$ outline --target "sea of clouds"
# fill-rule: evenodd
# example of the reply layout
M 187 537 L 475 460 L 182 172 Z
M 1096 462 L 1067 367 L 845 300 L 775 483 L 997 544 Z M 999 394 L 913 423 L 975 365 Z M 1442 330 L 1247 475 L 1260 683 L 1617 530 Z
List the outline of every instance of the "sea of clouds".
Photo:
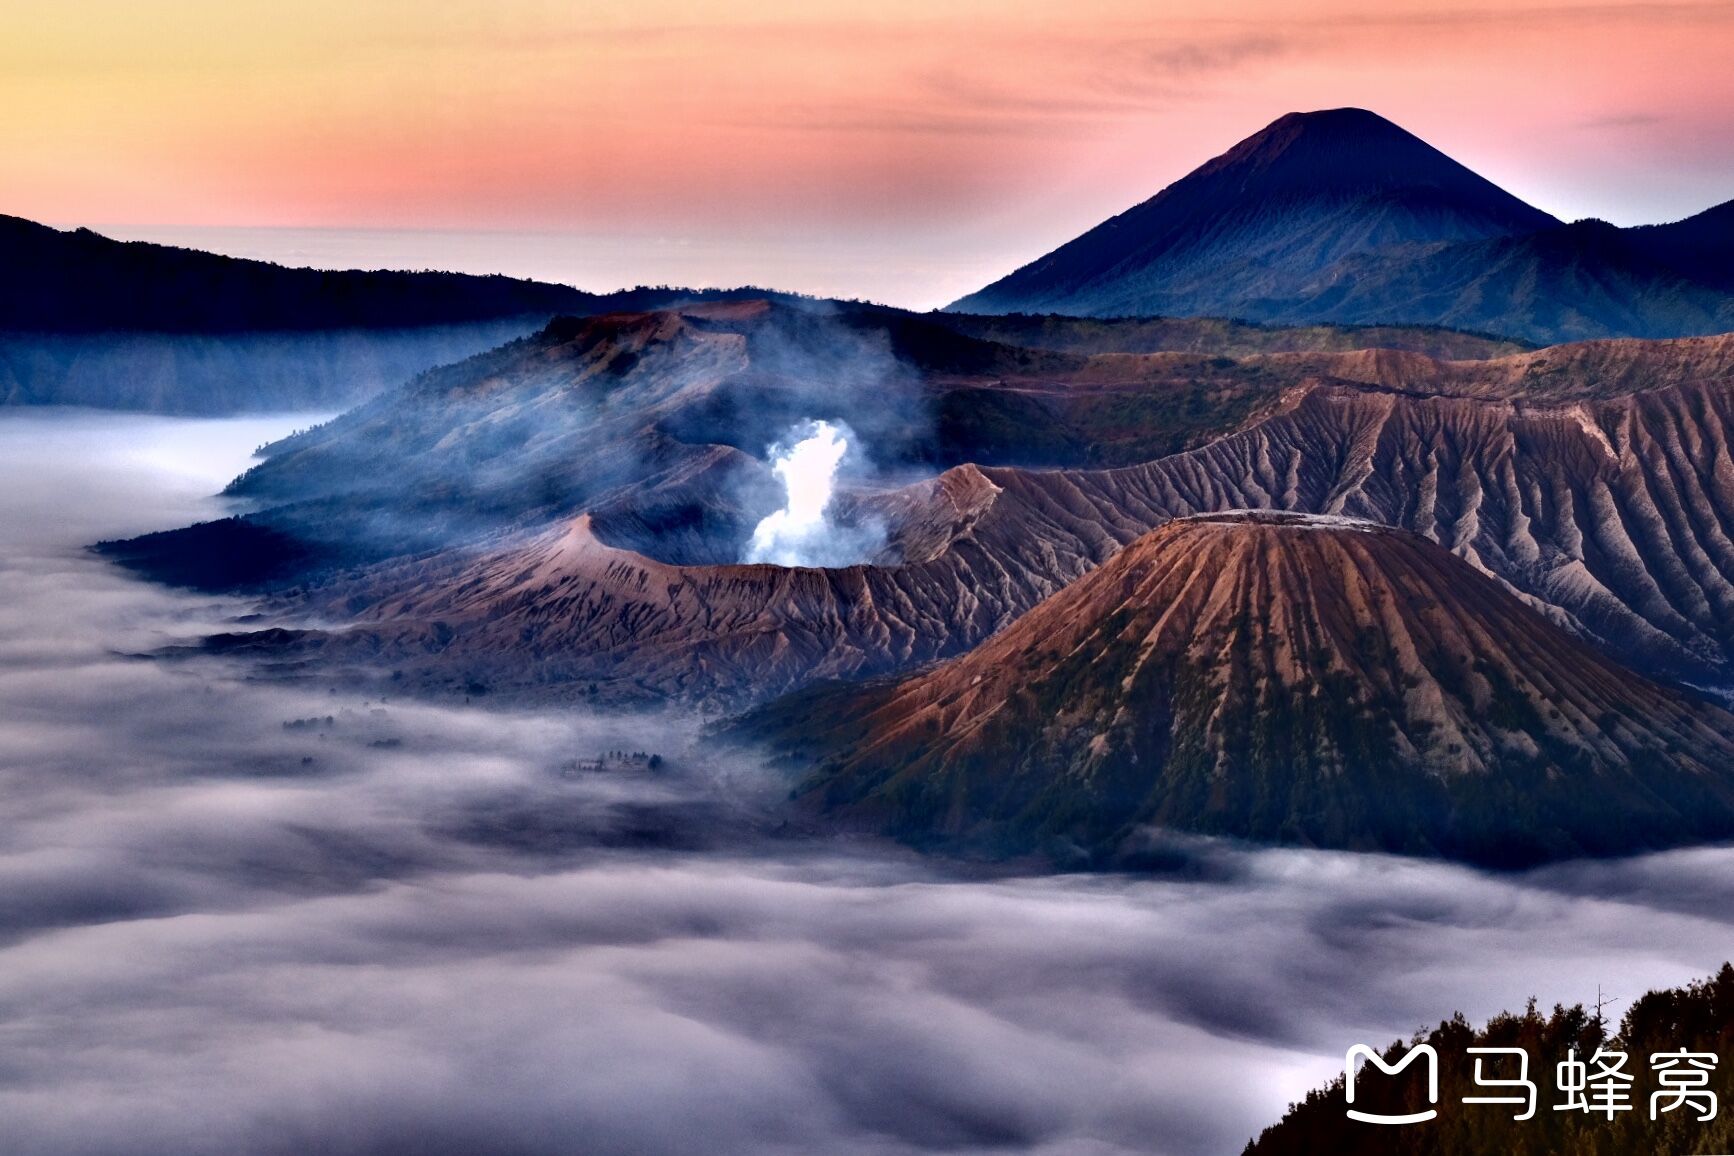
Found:
M 776 810 L 787 784 L 750 760 L 705 753 L 694 725 L 677 715 L 622 717 L 361 699 L 317 685 L 264 682 L 240 665 L 136 657 L 229 621 L 247 606 L 142 585 L 80 549 L 85 542 L 221 514 L 211 495 L 259 443 L 307 418 L 209 422 L 16 411 L 0 417 L 0 1145 L 10 1154 L 619 1154 L 1016 1152 L 1230 1154 L 1362 1041 L 1379 1045 L 1458 1009 L 1478 1019 L 1537 994 L 1545 1004 L 1686 981 L 1734 954 L 1734 851 L 1718 848 L 1500 877 L 1423 861 L 1178 842 L 1171 875 L 1028 877 L 933 861 L 870 842 L 791 835 Z M 665 770 L 572 771 L 570 762 L 611 748 L 662 752 Z

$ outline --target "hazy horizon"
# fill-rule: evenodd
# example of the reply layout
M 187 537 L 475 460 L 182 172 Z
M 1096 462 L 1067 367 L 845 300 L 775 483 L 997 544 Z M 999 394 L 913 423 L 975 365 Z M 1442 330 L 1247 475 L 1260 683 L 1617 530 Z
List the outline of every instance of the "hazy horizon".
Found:
M 997 248 L 933 250 L 920 254 L 887 253 L 883 244 L 810 238 L 725 239 L 569 234 L 545 231 L 515 231 L 194 226 L 45 222 L 59 228 L 84 227 L 121 241 L 145 241 L 282 264 L 327 269 L 433 269 L 445 272 L 504 275 L 562 284 L 597 293 L 661 284 L 693 289 L 755 287 L 839 299 L 861 299 L 918 310 L 941 308 L 1009 269 Z
M 696 289 L 754 287 L 840 299 L 860 299 L 916 310 L 939 309 L 1047 251 L 1010 252 L 1002 242 L 935 237 L 935 247 L 916 254 L 889 249 L 882 239 L 818 238 L 812 236 L 713 238 L 589 234 L 551 230 L 507 230 L 194 225 L 44 221 L 58 229 L 87 228 L 118 240 L 152 242 L 287 265 L 327 269 L 431 269 L 451 273 L 496 274 L 569 285 L 596 294 L 659 284 Z M 1669 223 L 1715 206 L 1708 204 L 1675 217 L 1614 220 L 1604 214 L 1588 214 L 1622 227 Z M 1579 218 L 1536 205 L 1567 221 Z

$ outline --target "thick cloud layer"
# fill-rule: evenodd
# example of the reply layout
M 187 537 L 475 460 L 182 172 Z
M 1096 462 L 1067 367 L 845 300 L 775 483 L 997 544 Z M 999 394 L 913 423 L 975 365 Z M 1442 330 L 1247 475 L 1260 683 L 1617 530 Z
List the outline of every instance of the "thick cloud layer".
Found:
M 1477 1018 L 1535 995 L 1552 1002 L 1687 980 L 1734 954 L 1734 852 L 1713 849 L 1497 878 L 1428 862 L 1179 843 L 1167 877 L 1011 877 L 938 864 L 874 844 L 796 837 L 780 825 L 774 774 L 702 753 L 686 719 L 523 714 L 380 701 L 252 681 L 243 667 L 127 658 L 245 608 L 140 586 L 76 550 L 76 543 L 216 512 L 204 499 L 269 425 L 6 414 L 0 426 L 0 1104 L 9 1154 L 596 1153 L 1230 1152 L 1337 1064 L 1350 1042 L 1382 1043 L 1457 1008 Z M 613 748 L 663 753 L 666 768 L 572 766 Z

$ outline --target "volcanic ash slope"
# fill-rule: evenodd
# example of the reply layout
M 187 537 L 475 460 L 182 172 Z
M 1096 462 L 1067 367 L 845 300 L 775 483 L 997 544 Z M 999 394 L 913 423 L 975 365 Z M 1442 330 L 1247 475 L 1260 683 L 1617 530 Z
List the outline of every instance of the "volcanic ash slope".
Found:
M 819 760 L 802 793 L 820 808 L 921 844 L 1105 863 L 1134 857 L 1150 826 L 1316 846 L 1433 854 L 1510 866 L 1579 853 L 1608 853 L 1734 835 L 1734 716 L 1619 667 L 1532 611 L 1498 583 L 1423 537 L 1350 519 L 1236 511 L 1180 520 L 1153 531 L 968 655 L 898 683 L 816 690 L 772 705 L 743 724 L 790 755 Z

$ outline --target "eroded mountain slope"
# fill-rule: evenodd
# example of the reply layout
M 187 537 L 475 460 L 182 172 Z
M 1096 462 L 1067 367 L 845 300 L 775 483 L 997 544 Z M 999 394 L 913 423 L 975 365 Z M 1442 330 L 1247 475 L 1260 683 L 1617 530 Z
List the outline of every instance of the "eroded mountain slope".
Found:
M 965 462 L 1037 466 L 1129 464 L 1191 448 L 1252 419 L 1312 373 L 1379 374 L 1380 365 L 1360 354 L 1311 350 L 1314 334 L 1259 329 L 1259 340 L 1274 351 L 1237 358 L 1190 351 L 1077 353 L 975 338 L 936 319 L 873 306 L 761 300 L 701 304 L 678 310 L 558 319 L 534 336 L 432 372 L 332 422 L 268 448 L 266 461 L 234 484 L 230 494 L 263 507 L 232 528 L 230 554 L 243 555 L 261 537 L 283 545 L 242 565 L 213 566 L 201 584 L 198 568 L 225 531 L 165 535 L 130 546 L 119 554 L 152 573 L 205 585 L 284 583 L 335 565 L 361 564 L 476 540 L 510 528 L 568 519 L 588 509 L 604 516 L 617 540 L 677 561 L 733 561 L 755 521 L 777 505 L 761 455 L 800 421 L 819 418 L 848 424 L 858 437 L 855 473 L 928 471 Z M 1423 346 L 1440 339 L 1461 352 L 1500 348 L 1462 335 L 1391 331 L 1380 336 Z M 1161 339 L 1140 327 L 1140 348 Z
M 1407 528 L 1439 542 L 1618 659 L 1660 676 L 1721 686 L 1734 681 L 1734 605 L 1730 444 L 1734 338 L 1586 343 L 1476 361 L 1444 361 L 1407 351 L 1279 352 L 1234 359 L 1175 352 L 1074 355 L 998 345 L 876 310 L 838 319 L 759 302 L 560 322 L 541 337 L 440 372 L 283 447 L 236 490 L 277 504 L 241 522 L 130 545 L 160 570 L 183 556 L 222 561 L 235 534 L 312 588 L 292 591 L 294 608 L 367 624 L 336 649 L 375 654 L 427 684 L 581 690 L 635 697 L 671 694 L 734 707 L 825 677 L 875 674 L 958 653 L 987 637 L 1145 532 L 1175 517 L 1249 507 L 1346 514 Z M 822 404 L 859 423 L 870 452 L 919 453 L 926 413 L 962 398 L 977 418 L 1011 402 L 1047 413 L 1074 439 L 1103 428 L 1169 438 L 1163 405 L 1191 409 L 1196 448 L 1115 470 L 966 464 L 909 486 L 858 475 L 833 511 L 841 524 L 884 524 L 885 544 L 859 566 L 820 572 L 736 566 L 751 526 L 782 499 L 758 453 L 780 423 Z
M 598 682 L 609 694 L 670 694 L 737 706 L 824 677 L 853 677 L 900 669 L 972 647 L 1145 532 L 1174 518 L 1245 507 L 1346 515 L 1413 529 L 1503 582 L 1540 612 L 1639 669 L 1672 678 L 1722 686 L 1734 662 L 1734 549 L 1724 528 L 1734 516 L 1734 471 L 1727 456 L 1734 400 L 1725 386 L 1679 387 L 1605 402 L 1553 405 L 1402 394 L 1337 383 L 1298 389 L 1280 413 L 1202 449 L 1127 470 L 1083 471 L 958 467 L 927 483 L 849 496 L 858 515 L 880 517 L 892 530 L 872 564 L 831 571 L 662 562 L 620 547 L 646 529 L 637 519 L 587 518 L 528 537 L 375 568 L 322 594 L 326 606 L 364 619 L 435 680 L 453 681 L 459 668 L 506 685 Z
M 1439 542 L 1640 668 L 1678 678 L 1725 682 L 1734 657 L 1734 551 L 1734 464 L 1729 455 L 1734 396 L 1727 385 L 1668 387 L 1608 401 L 1555 404 L 1416 396 L 1322 384 L 1300 391 L 1285 412 L 1197 451 L 1122 471 L 985 472 L 1012 499 L 999 514 L 1058 544 L 1093 552 L 1105 532 L 1121 542 L 1171 517 L 1245 507 L 1350 515 L 1409 529 Z
M 1438 854 L 1513 865 L 1568 854 L 1622 851 L 1734 833 L 1734 715 L 1635 676 L 1551 624 L 1462 560 L 1414 534 L 1342 518 L 1251 512 L 1182 519 L 1150 533 L 968 655 L 898 683 L 823 689 L 783 701 L 748 719 L 744 729 L 818 765 L 802 792 L 825 810 L 916 841 L 1101 863 L 1137 853 L 1144 825 L 1312 845 Z
M 672 564 L 606 543 L 589 514 L 534 534 L 368 569 L 319 590 L 298 608 L 355 625 L 291 637 L 227 637 L 217 643 L 225 649 L 256 647 L 277 656 L 319 654 L 326 663 L 390 666 L 402 689 L 491 690 L 559 697 L 596 696 L 614 702 L 676 698 L 719 710 L 737 709 L 824 678 L 856 678 L 899 670 L 963 652 L 1094 564 L 1094 557 L 1009 555 L 971 543 L 969 526 L 994 499 L 994 487 L 971 466 L 893 495 L 913 513 L 908 534 L 886 550 L 886 563 L 830 569 L 736 564 Z

